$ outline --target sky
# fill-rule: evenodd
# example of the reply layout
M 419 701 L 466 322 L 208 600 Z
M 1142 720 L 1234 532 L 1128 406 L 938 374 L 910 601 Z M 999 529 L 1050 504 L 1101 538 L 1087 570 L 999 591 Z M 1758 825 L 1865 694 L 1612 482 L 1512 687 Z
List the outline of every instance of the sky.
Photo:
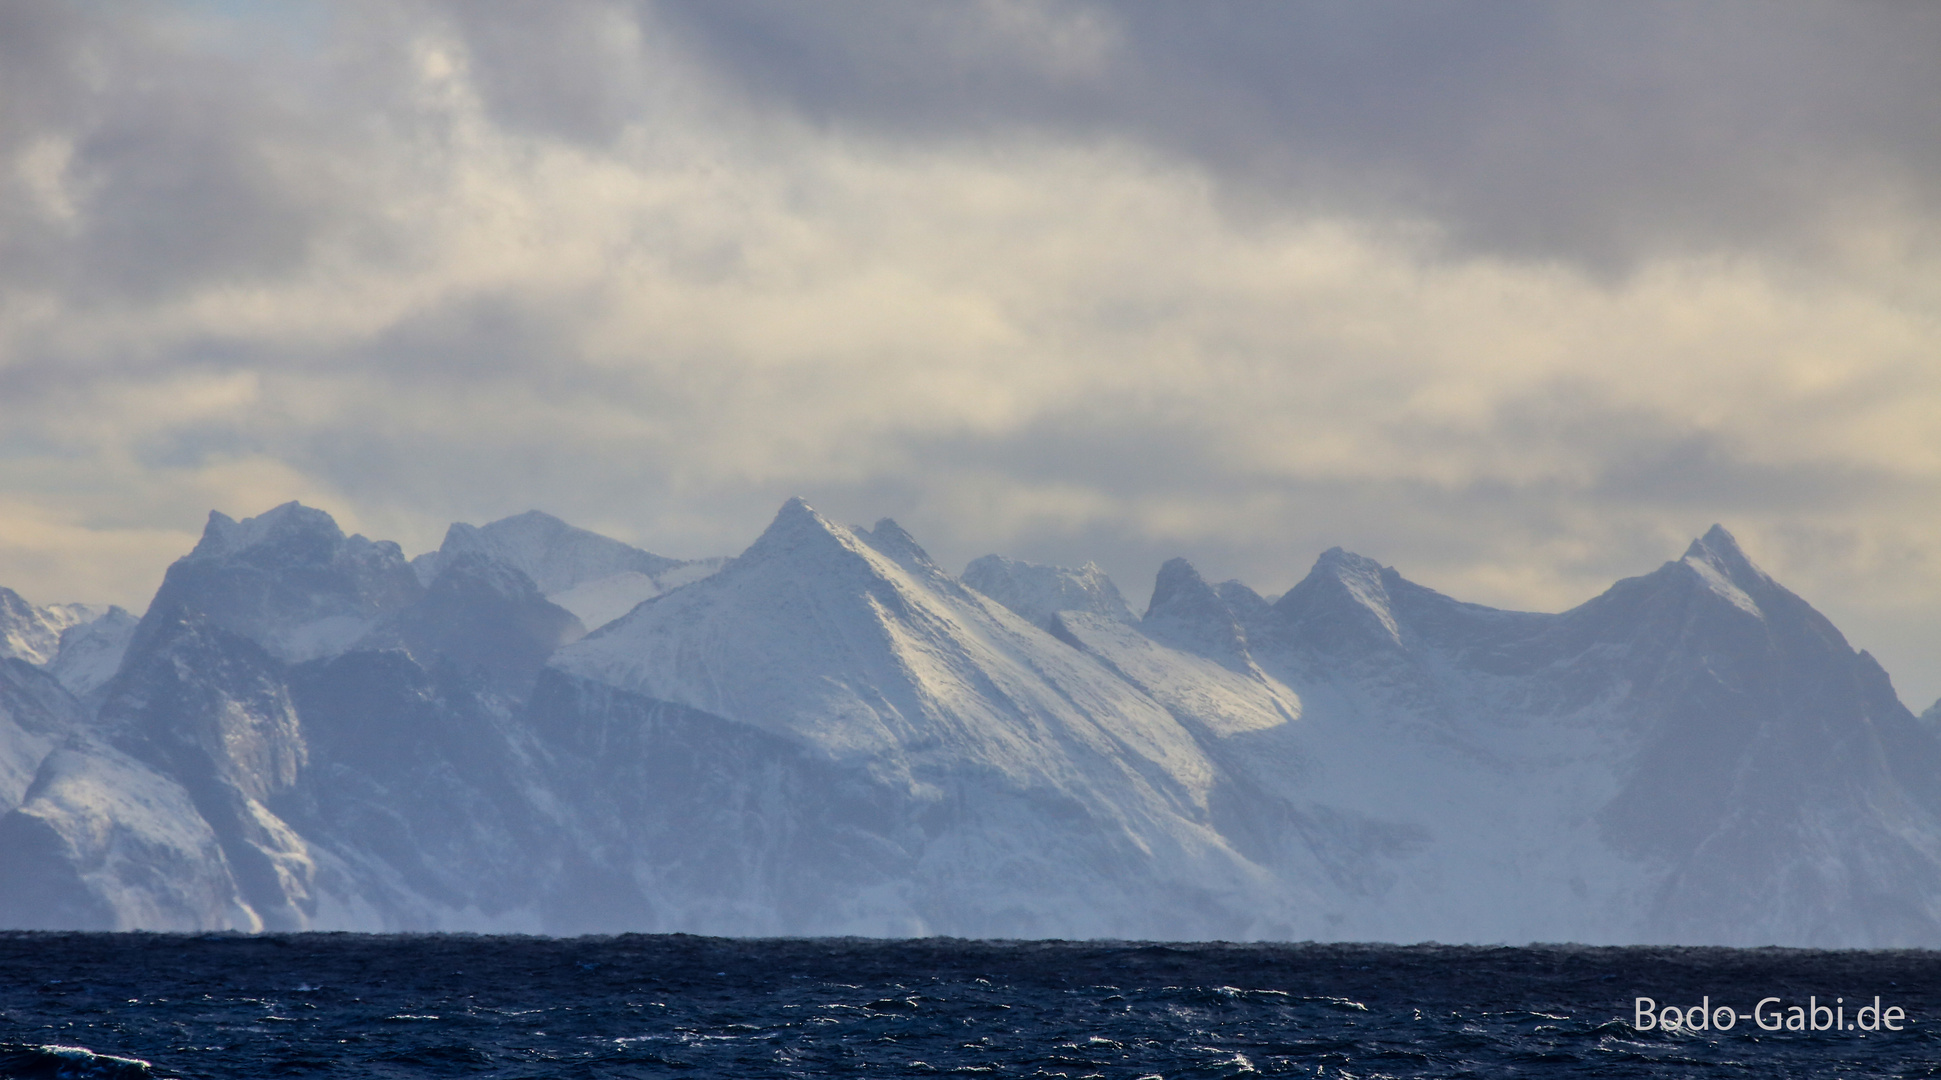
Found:
M 138 611 L 214 509 L 242 518 L 295 498 L 413 554 L 436 546 L 450 521 L 484 522 L 532 508 L 678 558 L 739 552 L 792 494 L 845 522 L 895 517 L 952 570 L 986 552 L 1067 565 L 1098 561 L 1141 608 L 1159 563 L 1175 554 L 1274 596 L 1339 544 L 1464 601 L 1558 611 L 1676 556 L 1714 521 L 1884 664 L 1916 711 L 1941 695 L 1941 108 L 1941 5 L 1875 2 L 1568 3 L 777 0 L 99 4 L 0 0 L 0 580 L 34 601 L 115 601 Z

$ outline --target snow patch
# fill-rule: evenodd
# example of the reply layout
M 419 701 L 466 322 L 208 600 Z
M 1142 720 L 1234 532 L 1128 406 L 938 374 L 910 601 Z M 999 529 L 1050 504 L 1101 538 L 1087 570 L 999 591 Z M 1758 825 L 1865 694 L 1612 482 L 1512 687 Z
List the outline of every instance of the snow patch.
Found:
M 651 575 L 631 570 L 583 582 L 546 596 L 548 600 L 570 611 L 590 630 L 597 629 L 626 614 L 641 603 L 709 576 L 718 571 L 727 561 L 724 557 L 678 564 L 660 573 Z
M 1757 618 L 1764 619 L 1764 613 L 1750 595 L 1730 580 L 1720 568 L 1707 558 L 1688 555 L 1681 560 L 1683 564 L 1699 576 L 1709 590 L 1741 610 Z
M 138 623 L 132 615 L 116 605 L 97 618 L 70 626 L 61 633 L 58 655 L 47 668 L 76 698 L 85 698 L 107 683 L 118 670 Z

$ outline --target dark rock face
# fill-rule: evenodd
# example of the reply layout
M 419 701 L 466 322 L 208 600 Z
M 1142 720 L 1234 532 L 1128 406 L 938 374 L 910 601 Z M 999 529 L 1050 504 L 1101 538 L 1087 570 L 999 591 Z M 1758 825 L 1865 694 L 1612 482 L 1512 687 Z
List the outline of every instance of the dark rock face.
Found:
M 479 683 L 521 697 L 553 650 L 585 636 L 585 629 L 575 615 L 547 601 L 524 571 L 477 552 L 462 552 L 447 559 L 423 596 L 391 614 L 359 647 L 399 646 L 428 663 L 453 664 Z
M 388 904 L 399 926 L 435 929 L 437 907 L 474 911 L 487 920 L 517 911 L 537 911 L 564 848 L 555 810 L 535 799 L 551 781 L 504 701 L 445 659 L 424 667 L 407 652 L 359 650 L 298 666 L 290 673 L 291 694 L 305 720 L 312 757 L 300 783 L 274 803 L 280 813 L 327 850 L 337 853 L 350 876 L 349 891 Z
M 308 757 L 301 724 L 284 682 L 284 665 L 250 639 L 225 629 L 185 605 L 168 608 L 144 623 L 144 641 L 119 673 L 101 713 L 103 729 L 120 749 L 180 784 L 217 839 L 242 898 L 269 929 L 286 930 L 305 927 L 314 913 L 311 886 L 314 869 L 304 840 L 267 809 L 265 802 L 295 785 Z
M 78 703 L 58 682 L 39 667 L 14 658 L 0 659 L 0 722 L 30 734 L 60 738 L 76 729 L 84 720 Z
M 913 858 L 896 840 L 910 808 L 863 769 L 825 762 L 792 742 L 744 724 L 549 671 L 538 680 L 528 717 L 561 781 L 598 796 L 575 804 L 572 832 L 582 838 L 576 864 L 564 868 L 555 926 L 579 930 L 702 928 L 715 933 L 810 934 L 839 920 L 861 885 L 890 889 L 911 874 Z
M 1572 613 L 1588 646 L 1622 648 L 1630 658 L 1621 673 L 1636 689 L 1640 742 L 1625 786 L 1607 810 L 1606 827 L 1620 845 L 1672 866 L 1654 919 L 1669 935 L 1718 934 L 1731 943 L 1750 943 L 1786 930 L 1821 945 L 1912 944 L 1941 937 L 1941 913 L 1916 898 L 1941 896 L 1941 749 L 1901 703 L 1873 657 L 1854 651 L 1826 618 L 1752 566 L 1729 536 L 1716 527 L 1679 562 L 1622 586 Z
M 1227 603 L 1184 558 L 1173 558 L 1161 566 L 1148 609 L 1140 625 L 1147 636 L 1169 646 L 1212 659 L 1238 672 L 1254 671 L 1247 635 Z

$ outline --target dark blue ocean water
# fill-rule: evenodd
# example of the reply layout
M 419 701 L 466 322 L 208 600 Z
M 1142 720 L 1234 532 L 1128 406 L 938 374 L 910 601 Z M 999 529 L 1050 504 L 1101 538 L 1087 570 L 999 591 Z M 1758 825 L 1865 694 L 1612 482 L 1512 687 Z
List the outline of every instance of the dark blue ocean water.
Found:
M 1376 946 L 715 939 L 675 935 L 566 939 L 466 936 L 267 935 L 259 937 L 0 933 L 0 1077 L 802 1077 L 835 1076 L 1148 1077 L 1322 1076 L 1342 1078 L 1564 1076 L 1697 1077 L 1894 1077 L 1941 1075 L 1941 953 L 1645 948 Z M 1634 998 L 1750 1011 L 1761 998 L 1840 1005 L 1846 1022 L 1875 997 L 1904 1011 L 1903 1031 L 1761 1031 L 1750 1018 L 1721 1033 L 1634 1030 Z

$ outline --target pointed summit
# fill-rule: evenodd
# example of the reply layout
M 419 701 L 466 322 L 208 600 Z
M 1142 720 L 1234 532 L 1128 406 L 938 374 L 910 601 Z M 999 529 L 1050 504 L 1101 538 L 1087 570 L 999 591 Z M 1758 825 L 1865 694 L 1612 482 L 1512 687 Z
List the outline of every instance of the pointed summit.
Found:
M 797 496 L 787 499 L 778 510 L 769 527 L 763 534 L 764 538 L 772 534 L 787 535 L 803 532 L 834 534 L 839 527 L 825 518 L 801 497 Z
M 1156 576 L 1154 591 L 1148 606 L 1146 617 L 1200 607 L 1210 600 L 1218 600 L 1217 596 L 1190 562 L 1183 557 L 1174 557 L 1164 563 Z
M 1171 747 L 1186 734 L 1164 709 L 1082 654 L 997 612 L 997 606 L 941 571 L 910 569 L 921 552 L 892 521 L 866 532 L 832 524 L 799 499 L 792 499 L 758 540 L 719 573 L 637 609 L 553 656 L 552 667 L 571 675 L 771 731 L 845 758 L 861 753 L 889 755 L 886 761 L 930 760 L 949 746 L 1008 776 L 1051 776 L 1072 746 L 1108 729 L 1142 746 Z
M 907 569 L 928 576 L 942 576 L 942 571 L 912 536 L 891 518 L 884 517 L 870 530 L 856 529 L 854 533 L 877 551 L 902 565 Z
M 1772 579 L 1750 561 L 1731 534 L 1720 525 L 1714 524 L 1703 537 L 1692 542 L 1680 562 L 1700 577 L 1711 591 L 1748 613 L 1763 617 L 1759 599 L 1776 586 Z
M 780 508 L 768 527 L 744 553 L 741 559 L 755 561 L 818 550 L 859 552 L 863 547 L 849 531 L 825 518 L 800 497 L 791 497 Z
M 1693 541 L 1682 557 L 1685 562 L 1703 561 L 1718 569 L 1730 579 L 1741 584 L 1769 580 L 1768 576 L 1754 565 L 1733 536 L 1722 525 L 1714 524 L 1702 537 Z
M 1186 559 L 1177 556 L 1163 564 L 1157 576 L 1153 595 L 1140 627 L 1151 639 L 1218 662 L 1230 669 L 1247 674 L 1255 671 L 1246 635 L 1227 604 Z
M 1294 626 L 1297 637 L 1306 637 L 1314 644 L 1332 647 L 1348 641 L 1395 646 L 1402 644 L 1400 629 L 1392 609 L 1390 591 L 1391 579 L 1399 583 L 1399 576 L 1372 559 L 1334 547 L 1323 553 L 1305 578 L 1273 605 Z

